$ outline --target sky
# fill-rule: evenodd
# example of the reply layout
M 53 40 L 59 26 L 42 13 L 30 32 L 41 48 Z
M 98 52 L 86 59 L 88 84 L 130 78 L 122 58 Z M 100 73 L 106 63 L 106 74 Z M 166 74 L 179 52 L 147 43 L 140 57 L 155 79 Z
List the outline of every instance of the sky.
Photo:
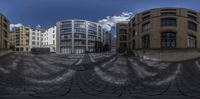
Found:
M 47 29 L 55 25 L 57 21 L 67 19 L 82 19 L 97 22 L 99 22 L 105 26 L 108 30 L 113 29 L 112 27 L 116 22 L 129 20 L 128 19 L 133 15 L 142 11 L 154 8 L 167 7 L 176 7 L 187 8 L 195 10 L 200 12 L 200 0 L 0 0 L 0 12 L 6 16 L 10 21 L 13 27 L 14 26 L 22 24 L 25 25 L 30 25 L 31 27 L 40 26 L 43 28 Z

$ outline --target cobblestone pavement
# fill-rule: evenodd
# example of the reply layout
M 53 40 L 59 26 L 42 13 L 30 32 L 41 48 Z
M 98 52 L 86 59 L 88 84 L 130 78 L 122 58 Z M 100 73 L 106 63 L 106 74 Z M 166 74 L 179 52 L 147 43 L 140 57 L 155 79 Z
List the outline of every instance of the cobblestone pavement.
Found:
M 99 99 L 114 99 L 118 98 L 123 99 L 194 99 L 192 98 L 200 99 L 200 59 L 189 60 L 187 61 L 174 63 L 160 62 L 150 61 L 141 59 L 130 55 L 127 56 L 122 54 L 110 53 L 96 53 L 76 55 L 58 55 L 54 54 L 44 55 L 34 55 L 30 53 L 15 53 L 13 52 L 0 57 L 0 98 L 11 99 L 35 99 L 39 98 L 54 99 L 88 99 L 92 98 Z

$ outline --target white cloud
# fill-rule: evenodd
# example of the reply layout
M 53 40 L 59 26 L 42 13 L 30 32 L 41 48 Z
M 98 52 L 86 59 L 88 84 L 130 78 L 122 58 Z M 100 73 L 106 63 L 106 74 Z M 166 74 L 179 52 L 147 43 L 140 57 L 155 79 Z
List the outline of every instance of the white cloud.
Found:
M 13 30 L 13 28 L 22 26 L 22 24 L 20 23 L 16 23 L 18 24 L 10 24 L 10 30 Z
M 40 28 L 41 28 L 41 24 L 40 26 L 39 24 L 35 27 Z
M 122 12 L 122 14 L 118 16 L 108 16 L 105 18 L 101 20 L 99 20 L 99 23 L 103 25 L 103 29 L 104 28 L 108 31 L 110 31 L 113 26 L 115 26 L 116 23 L 124 21 L 129 21 L 129 20 L 133 15 L 133 13 L 131 12 Z

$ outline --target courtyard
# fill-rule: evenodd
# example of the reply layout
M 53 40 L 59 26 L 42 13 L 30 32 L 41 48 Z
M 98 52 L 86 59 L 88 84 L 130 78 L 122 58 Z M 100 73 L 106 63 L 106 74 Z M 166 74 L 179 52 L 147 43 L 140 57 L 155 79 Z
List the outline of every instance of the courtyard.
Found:
M 123 99 L 182 99 L 200 98 L 200 60 L 199 58 L 186 61 L 176 62 L 164 62 L 152 61 L 139 58 L 135 56 L 124 53 L 121 54 L 113 52 L 98 53 L 80 54 L 59 55 L 55 54 L 35 55 L 35 54 L 19 52 L 12 52 L 7 54 L 0 57 L 0 98 L 11 99 L 36 99 L 40 98 L 53 99 L 86 99 L 91 98 L 108 99 L 114 99 L 118 98 Z

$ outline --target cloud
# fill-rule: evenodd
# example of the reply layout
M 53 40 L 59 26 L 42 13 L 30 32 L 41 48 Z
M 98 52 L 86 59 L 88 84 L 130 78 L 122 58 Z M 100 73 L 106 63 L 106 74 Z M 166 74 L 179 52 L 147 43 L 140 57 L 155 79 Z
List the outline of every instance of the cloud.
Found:
M 20 23 L 16 23 L 18 24 L 10 24 L 10 29 L 12 32 L 13 28 L 22 26 L 22 24 Z
M 133 15 L 133 13 L 131 12 L 122 12 L 122 14 L 118 16 L 108 16 L 105 18 L 101 20 L 99 20 L 99 23 L 103 25 L 103 29 L 104 28 L 108 31 L 110 31 L 113 26 L 115 26 L 116 23 L 124 21 L 129 21 L 129 20 Z
M 41 24 L 40 26 L 39 24 L 35 27 L 40 28 L 41 28 Z

